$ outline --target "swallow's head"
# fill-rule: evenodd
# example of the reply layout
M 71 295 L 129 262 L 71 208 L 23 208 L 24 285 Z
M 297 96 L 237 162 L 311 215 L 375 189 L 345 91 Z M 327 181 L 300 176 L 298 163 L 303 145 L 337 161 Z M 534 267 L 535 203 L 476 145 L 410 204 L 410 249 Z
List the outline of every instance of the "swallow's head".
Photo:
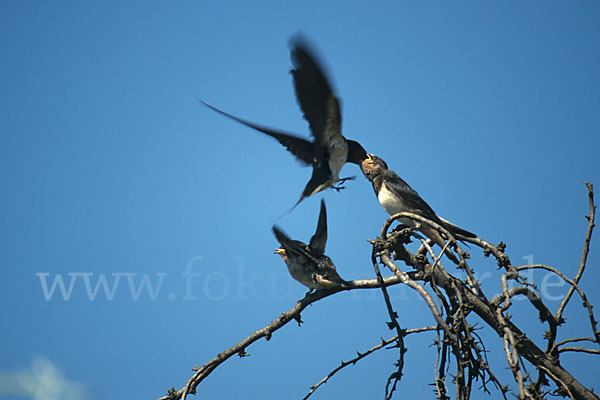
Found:
M 362 161 L 363 161 L 367 158 L 368 154 L 361 144 L 355 141 L 351 140 L 347 140 L 348 149 L 347 162 L 356 164 L 360 166 Z
M 282 247 L 281 247 L 274 250 L 274 254 L 276 254 L 280 255 L 283 260 L 283 261 L 287 263 L 287 254 L 286 250 Z
M 366 157 L 360 165 L 362 171 L 366 178 L 372 181 L 375 177 L 383 172 L 388 169 L 388 167 L 384 160 L 377 156 L 373 154 L 368 153 Z

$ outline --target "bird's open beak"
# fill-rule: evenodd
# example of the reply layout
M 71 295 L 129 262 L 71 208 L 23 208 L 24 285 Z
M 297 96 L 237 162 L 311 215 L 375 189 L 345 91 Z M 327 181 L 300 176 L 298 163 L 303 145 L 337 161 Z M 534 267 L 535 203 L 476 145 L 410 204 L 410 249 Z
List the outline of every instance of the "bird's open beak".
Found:
M 365 173 L 365 169 L 369 167 L 369 165 L 372 161 L 372 154 L 368 153 L 367 152 L 366 158 L 361 162 L 360 167 L 363 173 Z
M 284 248 L 280 247 L 280 248 L 274 250 L 274 254 L 276 254 L 280 255 L 282 259 L 283 259 L 285 263 L 287 259 L 287 254 Z

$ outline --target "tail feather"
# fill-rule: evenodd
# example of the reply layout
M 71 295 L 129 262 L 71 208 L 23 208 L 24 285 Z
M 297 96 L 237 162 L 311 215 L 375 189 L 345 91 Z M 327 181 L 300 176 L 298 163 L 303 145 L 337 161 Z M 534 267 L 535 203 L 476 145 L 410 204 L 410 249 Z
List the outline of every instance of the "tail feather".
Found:
M 444 219 L 440 217 L 438 218 L 443 222 L 443 226 L 452 233 L 454 234 L 458 234 L 467 237 L 471 238 L 475 238 L 478 236 L 477 235 L 473 233 L 463 229 Z
M 420 230 L 437 245 L 441 248 L 445 247 L 446 242 L 437 230 L 430 227 L 422 227 Z M 453 252 L 451 248 L 446 248 L 445 253 L 444 253 L 450 260 L 456 264 L 460 263 L 459 261 Z

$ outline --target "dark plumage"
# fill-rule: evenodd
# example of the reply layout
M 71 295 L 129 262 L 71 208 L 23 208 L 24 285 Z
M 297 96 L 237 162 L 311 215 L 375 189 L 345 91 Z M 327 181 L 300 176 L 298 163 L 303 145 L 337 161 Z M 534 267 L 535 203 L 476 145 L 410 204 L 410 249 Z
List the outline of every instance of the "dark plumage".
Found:
M 379 202 L 384 209 L 391 215 L 403 212 L 408 212 L 416 214 L 437 223 L 446 229 L 453 235 L 460 235 L 472 238 L 477 236 L 437 216 L 431 207 L 420 197 L 418 193 L 393 171 L 389 169 L 384 160 L 372 154 L 368 154 L 366 159 L 361 164 L 361 169 L 366 178 L 371 181 Z M 440 233 L 428 225 L 406 218 L 399 218 L 401 222 L 419 230 L 428 237 L 436 244 L 443 248 L 445 244 L 444 239 Z M 445 254 L 453 261 L 458 264 L 458 261 L 453 253 L 448 248 Z
M 324 201 L 322 199 L 320 212 L 316 230 L 308 245 L 300 241 L 291 239 L 276 226 L 272 228 L 275 235 L 281 246 L 273 252 L 280 255 L 286 264 L 292 277 L 304 285 L 312 289 L 324 289 L 341 286 L 348 284 L 339 275 L 336 270 L 335 266 L 330 258 L 324 254 L 327 240 L 327 219 Z
M 227 113 L 201 100 L 202 103 L 217 112 L 249 127 L 271 136 L 277 140 L 300 161 L 306 165 L 310 165 L 313 169 L 311 178 L 307 183 L 296 205 L 306 198 L 325 189 L 330 188 L 340 181 L 339 174 L 342 167 L 347 162 L 359 165 L 366 157 L 366 151 L 358 142 L 345 139 L 341 131 L 341 119 L 340 104 L 331 87 L 326 76 L 309 47 L 301 38 L 297 37 L 291 41 L 291 57 L 294 67 L 291 71 L 297 100 L 304 117 L 308 121 L 311 135 L 314 139 L 312 142 L 303 138 L 247 121 Z

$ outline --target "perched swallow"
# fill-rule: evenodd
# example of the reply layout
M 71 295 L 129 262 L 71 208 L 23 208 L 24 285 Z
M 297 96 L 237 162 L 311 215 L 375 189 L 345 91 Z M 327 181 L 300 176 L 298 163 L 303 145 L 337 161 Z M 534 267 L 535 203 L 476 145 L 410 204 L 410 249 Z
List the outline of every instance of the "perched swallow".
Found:
M 273 252 L 279 254 L 287 265 L 289 271 L 292 277 L 304 285 L 311 289 L 324 289 L 342 286 L 348 283 L 340 277 L 336 270 L 335 266 L 330 258 L 324 254 L 327 238 L 327 219 L 324 201 L 322 199 L 317 228 L 308 245 L 300 241 L 291 239 L 276 226 L 272 228 L 275 235 L 281 246 Z
M 361 169 L 366 178 L 371 182 L 380 204 L 391 215 L 402 212 L 408 212 L 416 214 L 437 223 L 454 235 L 456 234 L 472 238 L 477 236 L 437 216 L 431 207 L 420 197 L 418 193 L 393 171 L 389 169 L 385 161 L 379 157 L 372 154 L 367 154 L 367 158 L 361 163 Z M 406 225 L 418 229 L 440 247 L 444 248 L 445 242 L 440 232 L 426 224 L 406 218 L 398 219 Z M 458 264 L 458 261 L 453 253 L 448 248 L 445 253 L 452 261 Z
M 301 162 L 306 165 L 311 165 L 313 169 L 311 178 L 306 185 L 299 200 L 294 207 L 306 198 L 325 189 L 334 187 L 337 182 L 343 183 L 347 178 L 340 179 L 339 174 L 342 167 L 347 162 L 359 165 L 366 157 L 366 151 L 358 142 L 346 139 L 341 132 L 341 118 L 340 103 L 333 91 L 326 76 L 309 47 L 301 38 L 297 37 L 291 41 L 291 59 L 294 67 L 291 71 L 296 97 L 304 117 L 308 121 L 311 135 L 315 139 L 312 142 L 303 138 L 247 121 L 227 113 L 201 100 L 200 101 L 213 110 L 242 124 L 266 134 L 276 139 Z

